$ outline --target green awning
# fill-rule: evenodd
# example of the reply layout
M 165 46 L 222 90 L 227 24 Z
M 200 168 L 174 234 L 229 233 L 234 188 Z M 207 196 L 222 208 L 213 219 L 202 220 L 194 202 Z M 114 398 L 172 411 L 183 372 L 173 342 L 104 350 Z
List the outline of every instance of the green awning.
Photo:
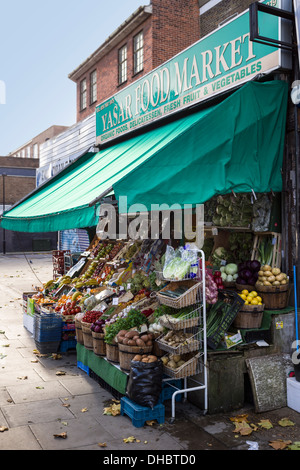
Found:
M 282 188 L 281 170 L 283 154 L 287 105 L 288 84 L 282 81 L 274 81 L 266 83 L 249 82 L 221 103 L 112 146 L 95 154 L 88 153 L 71 164 L 3 215 L 0 225 L 7 230 L 27 232 L 44 232 L 96 226 L 98 222 L 99 196 L 113 190 L 118 201 L 122 195 L 127 197 L 128 207 L 134 203 L 144 204 L 149 211 L 151 204 L 192 204 L 203 203 L 215 195 L 236 192 L 279 192 Z

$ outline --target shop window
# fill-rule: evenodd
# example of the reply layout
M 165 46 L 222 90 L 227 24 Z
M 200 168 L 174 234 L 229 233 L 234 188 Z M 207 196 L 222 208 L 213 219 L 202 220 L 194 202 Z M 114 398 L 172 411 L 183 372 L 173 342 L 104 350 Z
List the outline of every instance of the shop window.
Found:
M 133 52 L 134 54 L 133 58 L 134 68 L 134 74 L 135 74 L 143 70 L 144 50 L 144 42 L 143 33 L 142 31 L 136 35 L 133 39 Z
M 97 72 L 95 69 L 90 75 L 90 104 L 92 104 L 96 102 L 97 100 Z
M 119 84 L 120 84 L 124 83 L 127 79 L 127 45 L 125 45 L 118 51 L 118 55 L 119 75 Z
M 80 84 L 80 108 L 81 112 L 82 110 L 86 109 L 87 101 L 87 84 L 86 79 L 83 79 Z

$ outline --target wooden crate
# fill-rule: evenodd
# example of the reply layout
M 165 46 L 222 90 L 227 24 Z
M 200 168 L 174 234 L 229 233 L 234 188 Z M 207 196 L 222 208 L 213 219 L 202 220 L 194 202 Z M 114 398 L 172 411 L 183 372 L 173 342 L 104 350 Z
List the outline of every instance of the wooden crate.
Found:
M 272 237 L 273 246 L 273 250 L 272 259 L 270 265 L 273 269 L 274 267 L 281 268 L 282 248 L 282 237 L 281 233 L 271 232 L 266 232 L 262 233 L 256 233 L 254 237 L 253 248 L 251 258 L 250 260 L 259 259 L 259 249 L 262 243 L 266 237 Z

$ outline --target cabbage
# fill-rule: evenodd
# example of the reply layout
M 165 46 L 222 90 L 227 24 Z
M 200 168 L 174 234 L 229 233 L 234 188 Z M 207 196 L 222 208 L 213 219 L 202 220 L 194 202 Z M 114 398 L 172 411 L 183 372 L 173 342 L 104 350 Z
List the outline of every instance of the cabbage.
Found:
M 233 263 L 230 263 L 225 266 L 225 270 L 226 274 L 230 275 L 232 276 L 238 272 L 238 267 L 237 265 Z

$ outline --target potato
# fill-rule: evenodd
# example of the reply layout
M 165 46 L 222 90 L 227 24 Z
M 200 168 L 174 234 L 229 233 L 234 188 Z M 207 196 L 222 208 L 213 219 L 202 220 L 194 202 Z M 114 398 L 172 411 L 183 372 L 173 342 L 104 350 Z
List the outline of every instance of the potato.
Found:
M 261 270 L 258 272 L 258 276 L 260 277 L 264 276 L 264 272 L 265 271 Z
M 272 268 L 272 269 L 271 271 L 274 276 L 279 275 L 281 272 L 282 271 L 278 268 Z
M 139 338 L 135 340 L 136 345 L 140 347 L 145 347 L 145 342 L 141 339 Z
M 128 331 L 126 330 L 120 330 L 118 334 L 118 337 L 120 335 L 121 336 L 125 336 Z
M 184 363 L 185 364 L 186 361 L 182 360 L 181 360 L 177 363 L 177 367 L 181 367 Z
M 271 271 L 272 267 L 271 269 L 271 266 L 267 265 L 264 265 L 262 268 L 263 271 Z
M 280 281 L 275 280 L 272 285 L 275 286 L 279 286 L 280 285 Z
M 271 286 L 271 283 L 268 281 L 264 281 L 263 285 L 266 286 Z
M 144 335 L 140 336 L 140 338 L 143 342 L 147 343 L 146 342 L 151 339 L 148 334 L 142 334 Z
M 157 360 L 157 356 L 153 355 L 150 355 L 149 353 L 148 358 L 153 360 Z
M 175 369 L 177 366 L 175 361 L 174 360 L 170 360 L 167 365 L 169 368 Z
M 181 359 L 181 356 L 177 354 L 173 354 L 175 355 L 172 355 L 171 359 L 175 361 L 174 362 L 178 363 Z
M 133 339 L 129 339 L 127 344 L 129 345 L 127 346 L 136 346 L 136 341 L 132 340 Z
M 125 336 L 129 338 L 133 338 L 135 336 L 139 336 L 139 333 L 136 331 L 133 330 L 131 331 L 126 332 Z
M 276 276 L 276 280 L 281 282 L 284 278 L 284 276 L 282 273 Z
M 148 363 L 152 363 L 157 361 L 157 358 L 155 357 L 150 358 L 149 356 L 148 361 Z
M 268 277 L 268 281 L 271 283 L 273 283 L 276 279 L 274 275 L 272 275 Z
M 148 363 L 148 358 L 146 357 L 144 358 L 143 358 L 141 362 Z
M 133 359 L 133 361 L 141 361 L 142 360 L 142 356 L 140 355 L 135 355 Z
M 267 281 L 267 277 L 265 276 L 264 275 L 261 279 L 262 283 L 263 282 Z
M 163 356 L 161 359 L 164 365 L 166 365 L 167 364 L 169 359 L 167 358 L 169 357 Z
M 152 346 L 152 340 L 150 340 L 146 342 L 146 346 Z
M 264 274 L 267 278 L 268 277 L 272 276 L 272 272 L 270 271 L 265 271 Z
M 128 343 L 130 339 L 126 337 L 124 337 L 122 343 L 122 344 L 127 345 L 128 345 Z
M 284 280 L 280 281 L 281 286 L 282 285 L 286 285 L 287 284 L 287 280 L 286 279 L 282 279 Z

